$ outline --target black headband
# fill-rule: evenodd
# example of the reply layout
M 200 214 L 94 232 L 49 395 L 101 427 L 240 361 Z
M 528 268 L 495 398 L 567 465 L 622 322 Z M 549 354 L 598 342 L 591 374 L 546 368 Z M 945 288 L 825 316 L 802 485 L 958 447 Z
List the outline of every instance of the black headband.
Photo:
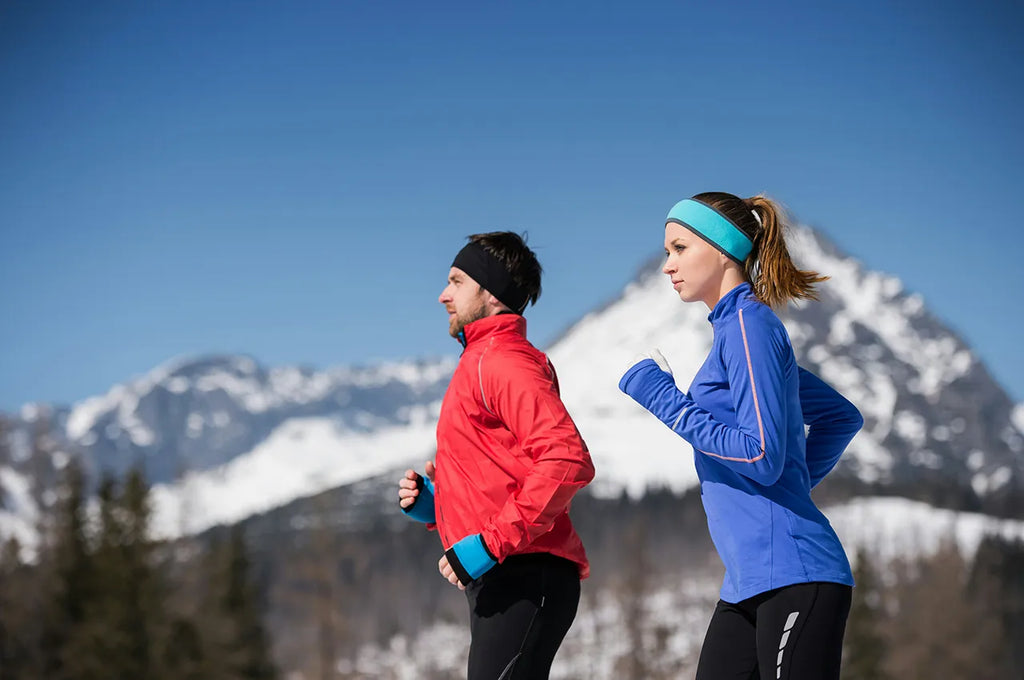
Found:
M 476 242 L 470 242 L 460 250 L 453 261 L 452 266 L 462 270 L 501 302 L 518 314 L 522 314 L 529 299 L 529 294 L 514 282 L 510 273 L 500 261 Z

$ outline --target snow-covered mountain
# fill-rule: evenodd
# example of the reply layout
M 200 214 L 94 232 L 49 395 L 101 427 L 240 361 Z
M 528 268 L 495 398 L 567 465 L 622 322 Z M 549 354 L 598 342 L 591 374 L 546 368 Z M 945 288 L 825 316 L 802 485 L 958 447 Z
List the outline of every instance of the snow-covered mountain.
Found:
M 228 522 L 314 492 L 378 472 L 428 443 L 439 403 L 455 361 L 414 361 L 316 371 L 292 367 L 266 369 L 248 356 L 219 356 L 172 361 L 133 381 L 113 387 L 107 394 L 85 400 L 70 409 L 28 404 L 16 417 L 0 419 L 0 536 L 13 534 L 30 544 L 39 507 L 53 501 L 52 489 L 71 456 L 77 457 L 95 480 L 102 472 L 118 475 L 139 464 L 155 487 L 156 530 L 163 536 L 200 530 L 217 523 Z
M 290 367 L 265 368 L 249 357 L 224 356 L 175 361 L 70 408 L 31 405 L 0 421 L 0 533 L 30 539 L 40 505 L 52 502 L 55 479 L 72 455 L 80 458 L 89 472 L 119 472 L 140 463 L 156 487 L 157 530 L 164 536 L 196 531 L 216 523 L 234 521 L 303 496 L 421 461 L 432 452 L 434 423 L 453 360 L 428 360 L 318 371 Z M 852 399 L 867 421 L 833 475 L 856 491 L 906 496 L 950 508 L 1012 516 L 1024 513 L 1024 406 L 1014 405 L 969 348 L 929 313 L 919 296 L 905 293 L 898 278 L 867 270 L 808 229 L 794 229 L 790 247 L 799 264 L 829 274 L 819 302 L 790 307 L 785 316 L 799 360 Z M 618 299 L 585 315 L 548 349 L 559 374 L 563 396 L 592 451 L 598 471 L 596 493 L 641 492 L 652 484 L 681 490 L 695 483 L 689 446 L 619 392 L 616 381 L 636 353 L 658 346 L 671 362 L 679 385 L 685 388 L 711 346 L 711 330 L 703 306 L 682 304 L 659 269 L 660 262 L 646 265 Z

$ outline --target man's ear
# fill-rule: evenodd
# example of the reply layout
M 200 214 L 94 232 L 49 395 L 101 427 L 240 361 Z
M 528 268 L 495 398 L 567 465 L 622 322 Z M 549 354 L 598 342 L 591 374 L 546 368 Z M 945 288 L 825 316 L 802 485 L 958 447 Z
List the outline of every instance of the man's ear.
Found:
M 508 311 L 511 311 L 509 307 L 497 299 L 494 295 L 487 292 L 487 305 L 492 314 Z

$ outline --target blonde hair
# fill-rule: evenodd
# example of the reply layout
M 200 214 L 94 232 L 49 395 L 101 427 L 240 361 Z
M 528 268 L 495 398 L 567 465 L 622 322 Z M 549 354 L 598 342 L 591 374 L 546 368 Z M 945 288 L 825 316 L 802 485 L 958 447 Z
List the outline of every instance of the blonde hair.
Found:
M 778 307 L 796 299 L 817 299 L 815 285 L 830 278 L 814 271 L 798 269 L 792 260 L 783 234 L 789 221 L 784 211 L 776 202 L 762 194 L 745 199 L 723 192 L 706 192 L 694 196 L 693 199 L 712 207 L 726 217 L 752 241 L 753 248 L 743 264 L 744 275 L 751 284 L 755 295 L 759 300 L 770 307 Z

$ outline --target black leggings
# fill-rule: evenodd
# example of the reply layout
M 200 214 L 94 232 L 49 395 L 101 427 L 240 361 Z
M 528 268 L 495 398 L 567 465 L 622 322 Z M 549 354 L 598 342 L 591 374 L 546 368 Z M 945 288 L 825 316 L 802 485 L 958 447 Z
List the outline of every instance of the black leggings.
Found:
M 577 567 L 573 562 L 545 553 L 510 556 L 465 588 L 470 607 L 471 639 L 468 669 L 468 680 L 546 680 L 556 652 L 575 618 L 580 596 L 580 581 Z
M 843 636 L 851 602 L 852 587 L 834 583 L 802 583 L 767 592 L 734 604 L 719 601 L 706 634 L 698 665 L 696 680 L 835 680 L 839 679 Z

